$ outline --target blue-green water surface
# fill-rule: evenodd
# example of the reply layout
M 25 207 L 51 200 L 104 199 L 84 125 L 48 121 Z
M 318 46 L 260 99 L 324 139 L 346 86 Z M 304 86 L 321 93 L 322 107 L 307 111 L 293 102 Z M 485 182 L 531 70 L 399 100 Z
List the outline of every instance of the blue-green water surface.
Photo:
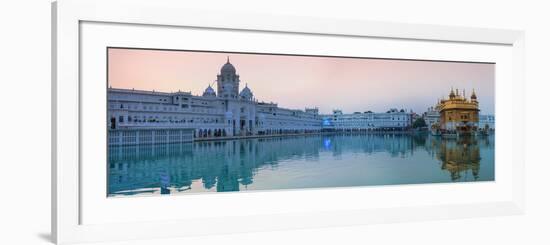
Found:
M 479 181 L 494 181 L 494 136 L 445 139 L 424 134 L 369 134 L 341 135 L 312 135 L 200 142 L 177 144 L 109 147 L 108 172 L 108 196 L 178 194 L 202 192 L 222 192 L 233 191 L 339 187 L 456 182 Z

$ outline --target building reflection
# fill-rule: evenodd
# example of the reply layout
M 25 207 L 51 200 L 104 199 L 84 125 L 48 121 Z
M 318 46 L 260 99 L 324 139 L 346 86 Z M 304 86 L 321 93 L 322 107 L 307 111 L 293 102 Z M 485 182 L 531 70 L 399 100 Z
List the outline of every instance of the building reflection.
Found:
M 218 192 L 239 191 L 254 183 L 254 177 L 260 169 L 277 169 L 280 163 L 287 160 L 300 159 L 306 161 L 317 162 L 322 156 L 337 159 L 344 154 L 371 154 L 382 153 L 394 157 L 406 158 L 412 156 L 416 150 L 424 149 L 440 162 L 442 170 L 450 172 L 452 181 L 458 180 L 470 169 L 476 179 L 479 173 L 480 157 L 479 147 L 485 143 L 481 141 L 461 139 L 457 140 L 443 140 L 424 135 L 392 134 L 367 134 L 363 135 L 326 135 L 270 138 L 224 141 L 213 141 L 178 144 L 124 146 L 109 147 L 108 186 L 110 195 L 129 195 L 142 193 L 159 192 L 164 194 L 190 191 L 198 182 L 205 190 Z M 486 142 L 488 148 L 490 143 Z
M 468 136 L 466 137 L 460 137 L 457 139 L 443 139 L 439 137 L 432 137 L 430 146 L 435 154 L 436 159 L 438 159 L 441 165 L 441 169 L 448 172 L 452 181 L 459 181 L 478 180 L 480 172 L 480 168 L 481 158 L 480 149 L 490 147 L 494 143 L 487 137 L 478 138 L 476 137 Z

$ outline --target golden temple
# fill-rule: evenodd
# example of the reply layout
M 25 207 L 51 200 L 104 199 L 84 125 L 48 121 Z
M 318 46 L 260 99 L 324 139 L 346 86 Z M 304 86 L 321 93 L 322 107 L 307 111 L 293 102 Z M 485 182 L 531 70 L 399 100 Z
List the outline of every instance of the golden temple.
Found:
M 455 90 L 451 89 L 448 99 L 440 99 L 435 108 L 440 114 L 438 129 L 442 134 L 453 135 L 472 135 L 476 133 L 478 129 L 479 117 L 479 103 L 474 90 L 473 89 L 470 98 L 466 98 L 466 93 L 464 89 L 461 95 L 458 89 Z

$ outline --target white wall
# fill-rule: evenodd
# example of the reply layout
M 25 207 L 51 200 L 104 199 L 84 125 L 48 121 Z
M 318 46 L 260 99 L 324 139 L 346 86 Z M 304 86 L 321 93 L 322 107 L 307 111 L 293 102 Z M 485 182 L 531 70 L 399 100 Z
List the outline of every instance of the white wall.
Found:
M 529 239 L 534 244 L 549 244 L 548 229 L 549 213 L 550 161 L 547 154 L 548 131 L 543 132 L 538 122 L 549 122 L 548 113 L 537 113 L 546 110 L 544 103 L 550 92 L 548 75 L 550 38 L 548 24 L 550 20 L 544 1 L 457 0 L 453 1 L 428 0 L 372 1 L 294 1 L 290 0 L 248 1 L 231 0 L 214 3 L 210 1 L 191 1 L 194 8 L 209 8 L 284 14 L 382 20 L 403 22 L 426 23 L 504 28 L 519 28 L 527 30 L 528 129 L 527 172 L 527 214 L 522 216 L 368 226 L 329 228 L 325 229 L 260 233 L 154 241 L 120 243 L 116 244 L 223 244 L 227 243 L 250 244 L 401 244 L 502 244 L 506 243 L 519 244 Z M 0 151 L 0 244 L 45 244 L 49 236 L 50 184 L 50 121 L 50 11 L 50 3 L 46 0 L 19 0 L 15 1 L 4 1 L 1 7 L 1 17 L 0 57 L 2 64 L 0 85 L 2 144 Z

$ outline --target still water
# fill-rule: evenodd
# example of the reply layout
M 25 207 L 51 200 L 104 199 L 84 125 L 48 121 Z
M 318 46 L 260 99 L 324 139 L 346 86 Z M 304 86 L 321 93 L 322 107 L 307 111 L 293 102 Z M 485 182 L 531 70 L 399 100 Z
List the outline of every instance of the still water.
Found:
M 208 192 L 338 187 L 479 181 L 494 181 L 494 136 L 453 139 L 444 139 L 424 134 L 362 134 L 358 135 L 320 135 L 200 142 L 176 144 L 109 147 L 108 178 L 108 196 L 178 194 Z

